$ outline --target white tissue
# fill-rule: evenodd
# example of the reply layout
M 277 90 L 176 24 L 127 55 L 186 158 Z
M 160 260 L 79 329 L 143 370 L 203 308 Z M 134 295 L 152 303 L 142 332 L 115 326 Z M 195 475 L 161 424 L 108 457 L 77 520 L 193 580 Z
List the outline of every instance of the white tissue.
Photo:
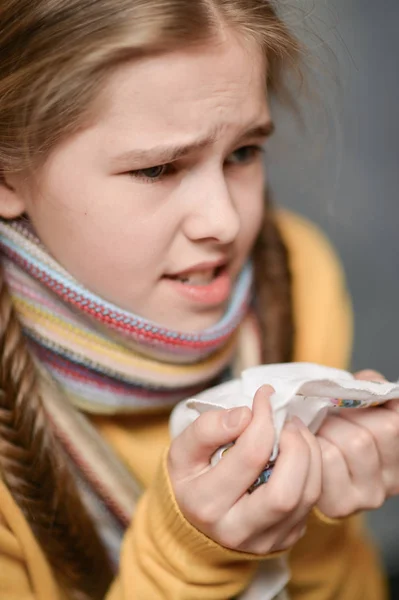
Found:
M 202 393 L 179 404 L 172 413 L 170 421 L 171 436 L 175 437 L 202 413 L 209 410 L 233 408 L 239 406 L 247 406 L 251 409 L 255 392 L 264 384 L 270 384 L 275 390 L 270 399 L 275 429 L 275 454 L 283 425 L 287 419 L 297 415 L 314 434 L 318 430 L 329 410 L 336 410 L 350 400 L 358 409 L 383 403 L 391 399 L 399 398 L 399 383 L 358 381 L 349 372 L 310 363 L 284 363 L 254 367 L 243 371 L 240 379 L 236 379 L 209 389 Z

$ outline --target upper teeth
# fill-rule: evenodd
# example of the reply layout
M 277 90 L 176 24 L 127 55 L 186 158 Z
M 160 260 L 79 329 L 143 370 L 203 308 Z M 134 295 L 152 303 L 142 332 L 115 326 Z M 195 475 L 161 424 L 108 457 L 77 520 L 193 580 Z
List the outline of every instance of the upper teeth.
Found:
M 206 270 L 189 273 L 180 276 L 176 276 L 178 280 L 184 283 L 188 283 L 192 285 L 203 285 L 211 282 L 215 274 L 215 269 L 206 269 Z

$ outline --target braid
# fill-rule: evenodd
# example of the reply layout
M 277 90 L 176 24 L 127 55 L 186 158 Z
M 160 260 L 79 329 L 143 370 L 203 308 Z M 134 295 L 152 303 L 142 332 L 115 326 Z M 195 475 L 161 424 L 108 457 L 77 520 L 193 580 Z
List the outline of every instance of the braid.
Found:
M 25 517 L 60 580 L 68 589 L 72 597 L 81 600 L 103 598 L 112 576 L 107 557 L 79 496 L 72 474 L 68 468 L 63 449 L 53 434 L 42 402 L 38 372 L 30 355 L 12 304 L 0 264 L 0 474 Z
M 291 276 L 289 266 L 289 257 L 280 232 L 276 223 L 274 214 L 267 197 L 267 204 L 262 228 L 255 245 L 253 256 L 254 261 L 256 297 L 259 321 L 261 330 L 262 346 L 262 359 L 264 363 L 288 362 L 292 360 L 294 327 L 291 292 Z

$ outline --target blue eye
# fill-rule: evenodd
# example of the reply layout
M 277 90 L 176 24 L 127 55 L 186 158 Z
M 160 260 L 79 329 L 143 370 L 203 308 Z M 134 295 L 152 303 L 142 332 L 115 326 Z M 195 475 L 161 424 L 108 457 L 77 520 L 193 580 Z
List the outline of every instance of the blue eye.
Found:
M 263 148 L 261 146 L 253 145 L 248 145 L 250 146 L 245 146 L 237 149 L 227 158 L 226 162 L 229 164 L 244 164 L 249 163 L 255 159 L 259 154 L 263 152 Z

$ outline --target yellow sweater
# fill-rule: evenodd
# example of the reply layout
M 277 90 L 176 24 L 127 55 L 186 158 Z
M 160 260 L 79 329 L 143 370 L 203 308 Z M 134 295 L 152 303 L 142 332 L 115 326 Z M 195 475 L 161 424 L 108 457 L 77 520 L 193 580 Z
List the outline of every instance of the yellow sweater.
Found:
M 225 549 L 198 532 L 184 519 L 175 503 L 164 464 L 165 450 L 169 444 L 167 416 L 94 417 L 92 422 L 140 481 L 147 489 L 139 503 L 133 523 L 126 533 L 122 548 L 119 572 L 105 600 L 226 600 L 240 593 L 250 580 L 257 565 L 256 557 Z M 281 213 L 279 217 L 281 228 L 290 253 L 291 260 L 296 328 L 295 360 L 316 362 L 337 367 L 346 367 L 349 355 L 352 333 L 351 312 L 340 267 L 334 254 L 325 239 L 311 224 L 292 214 Z M 314 512 L 310 518 L 307 534 L 290 553 L 292 579 L 289 590 L 293 600 L 382 600 L 386 598 L 384 585 L 377 559 L 357 517 L 332 523 Z M 23 516 L 4 485 L 0 481 L 0 600 L 65 600 L 65 593 L 61 590 L 41 549 L 38 545 Z

